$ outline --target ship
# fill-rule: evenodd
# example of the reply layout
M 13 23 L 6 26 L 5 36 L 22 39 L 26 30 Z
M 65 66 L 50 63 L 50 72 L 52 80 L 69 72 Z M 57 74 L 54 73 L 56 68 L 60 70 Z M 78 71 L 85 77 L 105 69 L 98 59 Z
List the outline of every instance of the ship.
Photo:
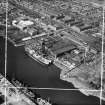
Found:
M 48 102 L 50 101 L 44 100 L 41 98 L 37 98 L 37 101 L 38 105 L 52 105 L 52 104 Z
M 41 105 L 53 105 L 48 101 L 50 100 L 45 100 L 40 97 L 37 96 L 37 94 L 35 94 L 28 89 L 26 88 L 22 88 L 24 85 L 17 80 L 16 81 L 13 77 L 12 82 L 16 87 L 22 87 L 20 89 L 21 93 L 22 93 L 26 96 L 31 100 L 35 102 L 36 104 Z M 35 99 L 36 99 L 36 100 L 35 101 Z
M 29 93 L 31 97 L 32 95 L 33 94 L 27 91 L 26 92 L 25 94 L 22 90 L 21 92 L 21 88 L 16 88 L 19 87 L 21 83 L 20 82 L 16 82 L 15 86 L 16 85 L 15 87 L 14 84 L 13 84 L 9 81 L 1 74 L 0 75 L 0 85 L 2 85 L 2 87 L 0 89 L 1 95 L 2 93 L 5 97 L 6 96 L 7 101 L 8 105 L 11 104 L 12 105 L 12 103 L 23 103 L 23 100 L 25 104 L 26 103 L 29 105 L 37 105 L 32 101 L 31 100 L 29 96 Z M 5 94 L 5 89 L 7 85 L 8 89 L 7 87 L 6 92 L 8 94 Z M 24 91 L 24 88 L 23 89 Z
M 32 50 L 29 48 L 25 47 L 25 50 L 26 52 L 31 58 L 40 63 L 43 65 L 48 65 L 52 63 L 53 61 L 49 59 L 44 58 L 42 55 L 36 54 L 38 53 L 34 51 L 36 50 Z

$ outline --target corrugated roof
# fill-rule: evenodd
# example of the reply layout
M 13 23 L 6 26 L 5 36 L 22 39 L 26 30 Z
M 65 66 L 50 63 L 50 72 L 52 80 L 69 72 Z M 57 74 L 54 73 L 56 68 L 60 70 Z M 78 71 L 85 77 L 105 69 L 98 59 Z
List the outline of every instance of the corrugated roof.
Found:
M 59 49 L 54 50 L 56 51 L 53 50 L 52 52 L 57 55 L 71 50 L 77 47 L 73 45 L 69 45 L 64 47 L 63 47 Z

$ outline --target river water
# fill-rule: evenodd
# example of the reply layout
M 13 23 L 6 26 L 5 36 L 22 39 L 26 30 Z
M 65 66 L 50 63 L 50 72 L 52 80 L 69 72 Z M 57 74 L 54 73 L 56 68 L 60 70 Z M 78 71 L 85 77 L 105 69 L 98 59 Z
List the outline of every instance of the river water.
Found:
M 100 100 L 98 98 L 91 96 L 86 96 L 79 92 L 80 91 L 64 90 L 55 90 L 59 88 L 64 89 L 75 89 L 72 84 L 65 81 L 60 80 L 60 69 L 54 66 L 55 65 L 47 66 L 41 65 L 41 64 L 37 62 L 32 59 L 27 55 L 25 54 L 24 49 L 23 47 L 17 47 L 19 48 L 14 47 L 11 43 L 8 42 L 7 59 L 7 77 L 10 81 L 13 77 L 24 83 L 28 85 L 26 86 L 37 88 L 51 88 L 49 89 L 33 89 L 33 92 L 37 92 L 36 93 L 41 95 L 42 98 L 47 99 L 49 98 L 50 99 L 52 103 L 56 103 L 59 105 L 99 105 Z M 1 58 L 3 62 L 4 57 L 4 43 L 3 39 L 0 38 L 0 48 L 2 48 L 3 49 L 1 54 L 0 55 L 2 54 Z M 1 64 L 0 67 L 3 69 L 0 69 L 0 72 L 3 73 L 4 67 L 4 63 L 2 62 L 2 66 Z M 54 90 L 50 89 L 53 88 L 54 88 Z M 105 103 L 102 104 L 105 105 Z

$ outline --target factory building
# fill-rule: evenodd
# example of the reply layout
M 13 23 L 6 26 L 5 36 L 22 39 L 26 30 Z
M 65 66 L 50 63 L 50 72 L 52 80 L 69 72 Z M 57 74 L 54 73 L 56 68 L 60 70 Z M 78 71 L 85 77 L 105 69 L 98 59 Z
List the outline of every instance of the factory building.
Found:
M 20 29 L 21 30 L 23 30 L 23 28 L 34 24 L 35 23 L 29 20 L 13 20 L 12 24 L 14 24 L 12 25 Z
M 54 54 L 55 58 L 59 55 L 63 53 L 67 52 L 76 48 L 76 44 L 75 46 L 71 41 L 66 39 L 67 40 L 61 39 L 60 40 L 59 37 L 57 41 L 57 37 L 56 40 L 52 39 L 53 40 L 50 39 L 49 41 L 45 42 L 45 46 L 52 54 L 53 56 Z

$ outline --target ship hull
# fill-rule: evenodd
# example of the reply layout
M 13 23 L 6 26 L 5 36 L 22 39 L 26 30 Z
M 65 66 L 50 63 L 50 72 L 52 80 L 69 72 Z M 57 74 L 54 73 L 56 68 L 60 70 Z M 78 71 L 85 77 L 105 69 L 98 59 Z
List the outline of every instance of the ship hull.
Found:
M 30 53 L 26 51 L 26 54 L 33 59 L 41 64 L 45 66 L 45 65 L 49 65 L 51 62 L 52 61 L 46 62 L 43 60 L 42 62 L 41 58 L 43 57 L 36 58 L 38 57 L 33 56 L 33 54 L 30 54 Z

